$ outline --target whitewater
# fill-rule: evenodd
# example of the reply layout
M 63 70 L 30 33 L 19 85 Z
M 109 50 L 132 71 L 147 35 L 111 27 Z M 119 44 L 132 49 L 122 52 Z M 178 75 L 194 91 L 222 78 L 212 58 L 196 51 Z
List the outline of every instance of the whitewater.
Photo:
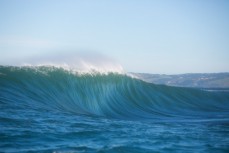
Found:
M 131 152 L 229 152 L 229 93 L 220 91 L 210 92 L 199 89 L 179 87 L 173 87 L 162 85 L 156 85 L 127 74 L 123 71 L 121 67 L 98 68 L 86 65 L 87 71 L 78 70 L 72 69 L 67 66 L 47 66 L 45 65 L 33 66 L 0 66 L 0 152 Z

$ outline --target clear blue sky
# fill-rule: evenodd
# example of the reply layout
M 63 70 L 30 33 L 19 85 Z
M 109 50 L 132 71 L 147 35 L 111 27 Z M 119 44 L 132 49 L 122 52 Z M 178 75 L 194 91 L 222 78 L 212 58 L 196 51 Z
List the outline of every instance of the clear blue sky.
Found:
M 66 52 L 82 52 L 86 51 L 93 52 L 98 52 L 116 60 L 123 66 L 126 71 L 173 74 L 177 73 L 212 72 L 229 72 L 229 0 L 224 0 L 147 0 L 90 0 L 64 0 L 60 1 L 56 0 L 0 0 L 0 64 L 7 64 L 23 57 L 31 57 L 43 54 L 62 54 Z

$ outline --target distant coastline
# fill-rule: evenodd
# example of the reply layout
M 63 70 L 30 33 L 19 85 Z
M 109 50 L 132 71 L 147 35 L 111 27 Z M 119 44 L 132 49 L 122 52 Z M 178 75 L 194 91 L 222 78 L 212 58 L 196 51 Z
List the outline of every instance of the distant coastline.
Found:
M 161 84 L 170 86 L 185 87 L 202 88 L 208 90 L 224 90 L 229 91 L 229 72 L 224 72 L 226 73 L 190 73 L 184 74 L 170 75 L 160 74 L 140 73 L 130 73 L 133 75 L 145 81 L 156 84 Z

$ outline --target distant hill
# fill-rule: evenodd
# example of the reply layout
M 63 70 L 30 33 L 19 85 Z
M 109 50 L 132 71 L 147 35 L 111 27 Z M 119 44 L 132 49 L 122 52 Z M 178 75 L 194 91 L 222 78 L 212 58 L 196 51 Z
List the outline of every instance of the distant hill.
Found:
M 171 86 L 189 87 L 206 88 L 229 88 L 229 73 L 192 73 L 188 74 L 170 75 L 158 74 L 138 73 L 130 73 L 133 75 L 145 81 L 157 84 L 163 84 Z

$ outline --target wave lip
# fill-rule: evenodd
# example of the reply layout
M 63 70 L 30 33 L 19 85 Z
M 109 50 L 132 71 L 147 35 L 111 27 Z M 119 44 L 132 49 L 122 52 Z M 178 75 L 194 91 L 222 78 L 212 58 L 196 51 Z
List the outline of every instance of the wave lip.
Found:
M 210 92 L 187 88 L 176 87 L 172 87 L 161 85 L 155 85 L 129 76 L 123 73 L 111 72 L 102 73 L 95 70 L 88 73 L 81 73 L 76 71 L 72 71 L 61 67 L 43 66 L 18 67 L 6 66 L 0 66 L 0 102 L 10 105 L 17 105 L 20 107 L 26 107 L 32 109 L 57 110 L 59 111 L 92 116 L 101 116 L 111 118 L 134 120 L 144 119 L 148 120 L 155 119 L 172 119 L 177 118 L 181 119 L 185 118 L 196 119 L 228 119 L 229 113 L 229 95 L 224 92 Z

